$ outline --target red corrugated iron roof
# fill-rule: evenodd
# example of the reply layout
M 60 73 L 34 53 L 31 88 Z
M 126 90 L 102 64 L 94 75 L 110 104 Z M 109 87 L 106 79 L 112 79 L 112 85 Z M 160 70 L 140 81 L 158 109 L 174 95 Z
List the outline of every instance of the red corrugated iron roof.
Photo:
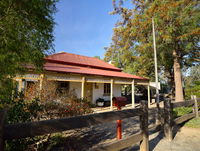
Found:
M 48 71 L 58 72 L 67 73 L 85 74 L 89 75 L 93 75 L 106 76 L 113 77 L 128 78 L 142 80 L 148 80 L 148 79 L 134 75 L 132 75 L 127 73 L 116 71 L 99 69 L 87 67 L 76 66 L 72 65 L 63 64 L 47 62 L 47 63 L 44 64 L 44 69 Z
M 61 63 L 71 65 L 76 65 L 86 67 L 91 67 L 101 69 L 117 71 L 121 71 L 122 70 L 112 65 L 101 60 L 93 57 L 89 57 L 80 55 L 74 54 L 63 52 L 61 53 L 59 53 L 48 56 L 45 59 L 46 61 L 56 63 Z

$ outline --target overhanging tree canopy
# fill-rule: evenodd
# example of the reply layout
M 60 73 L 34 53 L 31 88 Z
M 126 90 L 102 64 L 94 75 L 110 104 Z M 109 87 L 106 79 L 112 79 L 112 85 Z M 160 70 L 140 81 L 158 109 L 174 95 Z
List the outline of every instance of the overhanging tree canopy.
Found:
M 42 59 L 44 55 L 54 48 L 52 43 L 54 38 L 52 34 L 54 25 L 53 17 L 52 15 L 56 12 L 55 4 L 57 0 L 1 0 L 0 3 L 0 65 L 1 63 L 0 70 L 0 78 L 5 76 L 14 74 L 22 69 L 23 63 L 32 63 L 38 66 L 42 66 Z
M 49 53 L 53 48 L 53 43 L 54 38 L 52 33 L 53 33 L 54 24 L 53 15 L 56 11 L 55 5 L 58 0 L 1 0 L 0 3 L 0 100 L 4 99 L 4 95 L 8 90 L 8 83 L 7 78 L 13 76 L 17 73 L 20 73 L 24 68 L 24 64 L 28 64 L 27 63 L 35 65 L 35 67 L 42 67 L 44 55 Z
M 139 59 L 132 59 L 136 56 L 132 56 L 131 59 L 141 65 L 141 69 L 147 76 L 149 71 L 154 72 L 152 69 L 153 61 L 152 26 L 152 19 L 153 17 L 156 25 L 156 37 L 158 61 L 160 70 L 164 70 L 166 76 L 172 83 L 175 82 L 175 90 L 176 101 L 184 101 L 183 95 L 181 69 L 183 65 L 190 66 L 194 64 L 199 63 L 200 59 L 199 38 L 200 40 L 200 9 L 198 0 L 181 0 L 177 1 L 173 0 L 156 0 L 152 1 L 144 0 L 133 0 L 132 2 L 133 4 L 131 9 L 123 7 L 123 0 L 117 1 L 114 0 L 114 10 L 113 14 L 121 14 L 121 19 L 114 30 L 113 41 L 111 45 L 106 54 L 106 60 L 113 59 L 112 52 L 120 51 L 121 54 L 127 51 L 135 51 Z M 127 66 L 134 64 L 137 63 L 132 63 Z M 134 70 L 139 73 L 136 69 Z M 142 65 L 144 67 L 142 70 Z

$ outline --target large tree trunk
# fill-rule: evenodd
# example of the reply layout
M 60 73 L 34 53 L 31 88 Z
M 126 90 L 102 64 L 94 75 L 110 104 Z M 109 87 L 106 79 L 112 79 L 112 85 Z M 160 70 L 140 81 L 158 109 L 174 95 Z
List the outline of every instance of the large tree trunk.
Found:
M 175 88 L 175 99 L 176 103 L 178 101 L 184 101 L 183 89 L 182 80 L 181 66 L 179 57 L 176 51 L 173 51 L 174 62 L 173 66 L 174 70 L 174 74 Z
M 170 90 L 171 91 L 167 92 L 171 94 L 171 98 L 173 98 L 174 100 L 175 96 L 175 87 L 174 76 L 174 72 L 170 71 L 172 70 L 170 69 L 174 67 L 173 66 L 169 69 L 167 70 L 168 69 L 165 70 L 166 76 L 168 80 L 168 84 L 170 88 Z

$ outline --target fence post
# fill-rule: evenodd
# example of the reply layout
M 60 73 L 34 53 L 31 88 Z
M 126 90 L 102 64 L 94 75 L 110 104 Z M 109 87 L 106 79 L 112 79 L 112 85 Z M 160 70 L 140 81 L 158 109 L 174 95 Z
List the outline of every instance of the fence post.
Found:
M 198 105 L 196 95 L 193 95 L 194 102 L 194 106 L 195 116 L 197 119 L 199 117 L 198 112 Z
M 149 151 L 149 141 L 148 126 L 148 105 L 146 101 L 142 101 L 140 102 L 140 106 L 141 108 L 143 113 L 140 116 L 140 128 L 143 135 L 143 139 L 140 143 L 140 151 Z
M 173 137 L 172 130 L 172 112 L 173 110 L 170 98 L 168 98 L 164 100 L 164 132 L 165 136 L 168 140 L 172 141 Z
M 4 145 L 3 132 L 4 125 L 6 116 L 6 110 L 0 110 L 0 151 L 4 151 Z

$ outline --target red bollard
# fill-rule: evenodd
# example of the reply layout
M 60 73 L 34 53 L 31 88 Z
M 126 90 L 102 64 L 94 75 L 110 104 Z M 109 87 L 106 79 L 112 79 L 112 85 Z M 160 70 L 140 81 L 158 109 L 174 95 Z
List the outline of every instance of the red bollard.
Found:
M 117 120 L 117 139 L 122 139 L 122 120 Z M 121 106 L 117 106 L 117 109 L 120 110 L 121 110 Z M 118 105 L 119 105 L 119 104 L 118 103 Z
M 117 120 L 117 139 L 122 139 L 122 120 Z
M 114 97 L 113 100 L 114 106 L 116 106 L 118 110 L 121 110 L 121 107 L 126 105 L 126 98 L 124 97 Z M 122 139 L 122 120 L 117 120 L 117 137 L 118 141 L 120 139 Z

